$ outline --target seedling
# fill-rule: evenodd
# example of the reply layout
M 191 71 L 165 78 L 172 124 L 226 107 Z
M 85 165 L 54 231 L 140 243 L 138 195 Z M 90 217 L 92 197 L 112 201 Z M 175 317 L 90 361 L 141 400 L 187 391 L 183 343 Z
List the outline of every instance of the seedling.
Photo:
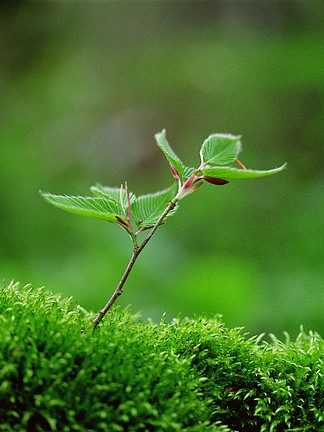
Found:
M 231 179 L 252 178 L 262 177 L 277 173 L 283 170 L 286 164 L 272 170 L 254 170 L 248 169 L 239 161 L 238 156 L 242 149 L 241 142 L 241 137 L 228 134 L 212 134 L 203 142 L 200 152 L 200 164 L 197 169 L 185 166 L 170 146 L 167 140 L 165 129 L 163 131 L 155 135 L 157 146 L 161 149 L 169 163 L 172 175 L 177 182 L 170 187 L 154 194 L 143 195 L 137 197 L 129 190 L 127 182 L 119 188 L 103 186 L 101 184 L 91 187 L 92 197 L 57 195 L 40 192 L 46 201 L 57 207 L 69 212 L 89 217 L 105 220 L 114 224 L 126 232 L 129 236 L 133 245 L 133 253 L 116 289 L 106 304 L 98 313 L 93 322 L 95 329 L 118 297 L 122 294 L 124 285 L 138 257 L 158 228 L 167 218 L 175 213 L 181 200 L 195 191 L 205 182 L 215 185 L 226 185 Z M 139 243 L 139 234 L 149 230 L 143 241 Z

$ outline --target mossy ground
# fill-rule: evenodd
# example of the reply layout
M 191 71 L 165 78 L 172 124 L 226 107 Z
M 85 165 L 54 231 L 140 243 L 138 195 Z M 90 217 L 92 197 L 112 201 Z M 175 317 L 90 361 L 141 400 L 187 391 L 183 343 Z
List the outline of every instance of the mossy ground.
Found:
M 240 329 L 226 329 L 219 317 L 175 320 L 169 323 L 163 319 L 159 325 L 141 321 L 127 312 L 116 309 L 109 313 L 98 329 L 81 334 L 92 318 L 69 299 L 61 299 L 42 290 L 11 284 L 0 289 L 0 431 L 7 431 L 188 431 L 192 432 L 207 431 L 223 432 L 230 431 L 324 431 L 324 341 L 318 334 L 300 332 L 296 341 L 281 342 L 274 337 L 270 344 L 257 337 L 248 338 Z

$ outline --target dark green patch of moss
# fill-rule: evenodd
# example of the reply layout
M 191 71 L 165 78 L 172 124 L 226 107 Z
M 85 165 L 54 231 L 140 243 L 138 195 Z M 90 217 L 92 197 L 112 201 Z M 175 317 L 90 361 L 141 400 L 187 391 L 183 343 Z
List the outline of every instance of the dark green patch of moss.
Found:
M 292 342 L 288 339 L 283 343 L 273 337 L 272 344 L 262 342 L 257 338 L 247 338 L 240 329 L 226 329 L 219 318 L 211 319 L 204 318 L 177 320 L 168 323 L 163 320 L 159 325 L 140 321 L 126 311 L 113 310 L 94 333 L 90 331 L 81 335 L 91 318 L 71 302 L 49 294 L 40 289 L 24 288 L 12 284 L 1 288 L 0 296 L 0 431 L 7 431 L 171 431 L 209 432 L 250 431 L 324 431 L 324 390 L 323 341 L 319 335 L 300 333 L 296 341 Z

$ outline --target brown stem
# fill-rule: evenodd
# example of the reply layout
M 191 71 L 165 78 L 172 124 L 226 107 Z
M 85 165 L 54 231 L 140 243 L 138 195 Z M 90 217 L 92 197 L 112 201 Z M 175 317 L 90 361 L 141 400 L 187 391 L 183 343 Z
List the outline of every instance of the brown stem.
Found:
M 170 201 L 167 207 L 149 233 L 140 246 L 134 247 L 132 256 L 118 285 L 116 289 L 111 297 L 106 304 L 103 309 L 101 309 L 93 321 L 94 330 L 101 321 L 113 304 L 122 293 L 123 291 L 123 287 L 137 259 L 139 255 L 153 235 L 157 229 L 162 223 L 168 213 L 174 209 L 176 205 L 176 202 Z

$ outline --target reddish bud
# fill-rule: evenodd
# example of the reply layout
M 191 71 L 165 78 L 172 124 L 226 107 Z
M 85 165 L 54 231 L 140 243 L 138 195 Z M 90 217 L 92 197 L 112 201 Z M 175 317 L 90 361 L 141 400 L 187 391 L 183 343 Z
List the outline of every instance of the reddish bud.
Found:
M 172 164 L 170 164 L 170 169 L 173 177 L 177 180 L 181 179 L 180 178 L 180 177 L 178 172 Z
M 228 183 L 229 183 L 229 181 L 219 178 L 210 177 L 206 176 L 204 176 L 200 178 L 212 184 L 217 185 L 224 185 Z
M 185 182 L 183 186 L 183 189 L 190 189 L 194 183 L 198 180 L 200 179 L 197 176 L 197 172 L 194 172 Z

